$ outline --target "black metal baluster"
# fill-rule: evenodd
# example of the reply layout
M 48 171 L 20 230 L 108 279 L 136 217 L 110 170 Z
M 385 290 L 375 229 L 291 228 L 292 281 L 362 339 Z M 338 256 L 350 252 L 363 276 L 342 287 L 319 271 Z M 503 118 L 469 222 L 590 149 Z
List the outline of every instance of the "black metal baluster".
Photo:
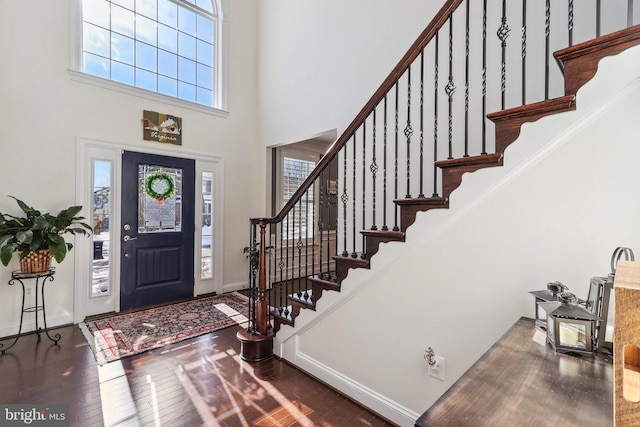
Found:
M 506 41 L 508 37 L 510 30 L 509 26 L 507 25 L 506 8 L 506 0 L 502 0 L 502 13 L 501 24 L 497 32 L 497 35 L 501 42 L 501 109 L 504 110 L 506 105 L 506 48 L 507 44 Z
M 289 253 L 289 245 L 290 238 L 289 231 L 289 227 L 291 219 L 291 211 L 287 215 L 285 242 L 286 246 L 285 259 L 284 270 L 285 268 L 284 285 L 285 289 L 284 296 L 284 315 L 288 316 L 290 312 L 288 309 L 287 301 L 287 297 L 290 293 L 289 262 L 290 258 Z
M 527 22 L 526 16 L 527 6 L 527 0 L 523 0 L 522 9 L 522 19 L 521 42 L 521 48 L 522 70 L 522 105 L 526 105 L 526 54 Z
M 568 42 L 569 46 L 573 46 L 573 38 L 574 16 L 574 4 L 573 0 L 569 0 L 568 3 Z
M 545 17 L 545 80 L 545 100 L 549 100 L 549 68 L 550 46 L 550 23 L 551 15 L 550 4 L 550 0 L 546 0 Z
M 398 141 L 399 123 L 399 109 L 398 105 L 399 91 L 399 87 L 397 79 L 395 85 L 395 148 L 394 155 L 395 153 L 394 181 L 394 199 L 398 199 L 398 147 L 399 139 Z M 398 220 L 398 207 L 396 204 L 394 211 L 394 224 L 393 231 L 399 231 Z
M 410 158 L 411 152 L 410 148 L 411 144 L 411 138 L 413 131 L 411 124 L 411 64 L 407 69 L 407 124 L 404 130 L 404 134 L 406 138 L 407 150 L 407 172 L 407 185 L 405 198 L 411 198 L 410 189 L 410 167 L 411 163 Z
M 376 130 L 377 124 L 376 117 L 376 113 L 377 107 L 373 111 L 373 125 L 372 146 L 373 144 L 372 153 L 372 162 L 370 166 L 370 170 L 372 174 L 372 221 L 371 230 L 377 230 L 376 219 L 376 179 L 378 168 L 376 157 Z
M 324 195 L 325 193 L 323 184 L 325 183 L 321 178 L 319 187 L 320 189 L 319 202 L 320 210 L 318 222 L 318 229 L 320 233 L 320 239 L 319 262 L 319 276 L 322 277 L 324 272 L 323 265 L 323 251 L 324 235 L 325 221 L 324 214 L 329 211 L 324 208 Z M 313 250 L 312 253 L 313 263 L 315 267 L 315 250 Z M 331 196 L 327 195 L 327 199 Z M 316 222 L 313 220 L 312 224 Z M 309 191 L 307 190 L 307 196 Z M 315 227 L 313 227 L 313 228 L 315 232 Z M 308 216 L 307 219 L 308 222 Z
M 387 95 L 385 92 L 384 99 L 384 112 L 383 119 L 384 117 L 383 134 L 383 222 L 382 231 L 388 231 L 387 218 L 387 128 Z
M 284 238 L 285 228 L 283 223 L 280 223 L 280 244 L 278 254 L 279 252 L 279 260 L 278 267 L 279 265 L 280 278 L 278 286 L 280 290 L 279 295 L 279 310 L 280 314 L 283 314 L 285 304 L 284 304 L 282 288 L 284 283 L 284 269 L 286 265 L 283 257 L 285 252 L 284 243 Z M 287 219 L 284 220 L 288 223 Z
M 469 118 L 469 68 L 470 70 L 469 61 L 469 43 L 470 45 L 469 33 L 470 17 L 469 0 L 465 0 L 465 7 L 466 11 L 465 22 L 465 106 L 464 129 L 464 158 L 469 156 Z
M 439 30 L 435 36 L 435 50 L 434 73 L 434 160 L 433 175 L 434 179 L 433 190 L 433 197 L 438 197 L 438 190 L 437 186 L 438 182 L 438 167 L 434 164 L 438 159 L 438 95 L 439 89 L 438 85 L 439 59 Z
M 362 126 L 362 137 L 363 145 L 362 152 L 363 150 L 362 163 L 362 225 L 361 229 L 364 230 L 366 229 L 366 121 L 363 121 Z M 366 258 L 366 250 L 365 240 L 366 238 L 364 234 L 361 235 L 362 241 L 362 248 L 361 258 L 364 259 Z
M 597 0 L 596 3 L 596 37 L 600 37 L 601 33 L 601 0 Z
M 353 184 L 352 189 L 353 189 L 352 194 L 353 198 L 352 207 L 352 242 L 353 244 L 351 256 L 352 258 L 356 258 L 358 256 L 356 250 L 356 166 L 356 135 L 354 132 L 353 139 L 353 175 L 352 180 Z
M 309 298 L 307 282 L 306 278 L 308 277 L 308 266 L 307 258 L 305 255 L 305 274 L 303 278 L 302 273 L 302 248 L 307 247 L 308 227 L 308 208 L 307 210 L 308 204 L 309 190 L 307 190 L 305 194 L 305 214 L 304 218 L 305 222 L 304 226 L 305 234 L 305 240 L 303 243 L 302 236 L 303 227 L 302 218 L 302 205 L 303 205 L 301 196 L 300 201 L 300 221 L 299 240 L 298 244 L 299 252 L 299 265 L 298 270 L 299 290 L 303 285 L 305 290 L 304 292 L 305 299 Z M 306 248 L 305 250 L 305 254 L 307 256 Z
M 424 198 L 423 186 L 424 184 L 424 47 L 421 52 L 420 59 L 420 128 L 420 164 L 419 193 L 418 198 Z
M 341 200 L 343 204 L 343 247 L 342 256 L 346 258 L 349 254 L 347 250 L 347 204 L 349 200 L 347 189 L 347 167 L 348 145 L 348 141 L 344 144 L 343 155 L 343 192 L 341 196 Z
M 445 92 L 448 97 L 448 159 L 453 159 L 452 147 L 453 127 L 453 95 L 456 89 L 453 79 L 453 20 L 452 14 L 449 14 L 449 77 L 448 82 L 445 88 Z
M 486 123 L 487 107 L 486 92 L 487 72 L 486 74 L 487 62 L 487 0 L 483 0 L 483 13 L 482 50 L 482 63 L 483 61 L 482 70 L 482 118 L 481 116 L 482 124 L 482 154 L 487 154 L 486 149 L 487 143 L 486 138 L 487 134 Z

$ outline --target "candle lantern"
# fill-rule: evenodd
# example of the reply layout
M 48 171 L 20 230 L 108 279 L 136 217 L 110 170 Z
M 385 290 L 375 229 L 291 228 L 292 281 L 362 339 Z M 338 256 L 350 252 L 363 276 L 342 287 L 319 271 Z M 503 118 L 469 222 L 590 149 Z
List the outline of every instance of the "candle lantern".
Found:
M 553 302 L 558 301 L 558 297 L 560 293 L 568 291 L 568 286 L 556 281 L 547 284 L 547 290 L 534 291 L 528 292 L 533 295 L 535 299 L 535 322 L 536 326 L 546 329 L 546 312 L 540 307 L 539 303 L 546 302 Z
M 591 354 L 594 349 L 594 340 L 595 322 L 601 319 L 599 317 L 591 313 L 583 307 L 578 305 L 578 298 L 573 294 L 569 292 L 563 292 L 558 295 L 558 301 L 548 302 L 542 302 L 538 304 L 546 313 L 547 324 L 546 333 L 547 340 L 557 352 L 566 353 Z

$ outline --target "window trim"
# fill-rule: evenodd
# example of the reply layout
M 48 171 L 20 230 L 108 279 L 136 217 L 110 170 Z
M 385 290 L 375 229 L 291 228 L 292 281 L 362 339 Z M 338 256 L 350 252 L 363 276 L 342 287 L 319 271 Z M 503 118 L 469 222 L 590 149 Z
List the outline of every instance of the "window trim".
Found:
M 221 0 L 212 0 L 214 11 L 217 15 L 214 65 L 218 71 L 214 77 L 217 90 L 214 94 L 214 108 L 204 105 L 129 85 L 84 73 L 82 69 L 83 47 L 83 29 L 82 0 L 72 0 L 70 7 L 70 61 L 68 71 L 72 80 L 134 96 L 161 102 L 209 114 L 223 118 L 228 116 L 226 91 L 226 49 L 224 49 L 224 17 L 221 6 Z M 180 0 L 175 0 L 184 6 L 196 10 L 201 10 L 197 6 L 185 3 Z

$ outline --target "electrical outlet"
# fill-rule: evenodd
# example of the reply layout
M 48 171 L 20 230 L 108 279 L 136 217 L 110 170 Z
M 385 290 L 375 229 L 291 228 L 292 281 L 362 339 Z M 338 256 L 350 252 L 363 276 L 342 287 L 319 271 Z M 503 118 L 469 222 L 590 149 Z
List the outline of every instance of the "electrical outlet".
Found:
M 435 365 L 428 367 L 428 372 L 429 376 L 433 377 L 442 381 L 444 381 L 445 369 L 444 358 L 440 356 L 434 356 Z

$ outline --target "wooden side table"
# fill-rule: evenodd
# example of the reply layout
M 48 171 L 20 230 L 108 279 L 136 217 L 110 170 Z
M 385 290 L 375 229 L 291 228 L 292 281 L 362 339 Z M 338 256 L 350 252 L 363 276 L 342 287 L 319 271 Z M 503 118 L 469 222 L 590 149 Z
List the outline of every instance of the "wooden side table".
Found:
M 12 286 L 16 283 L 20 283 L 22 290 L 22 306 L 21 310 L 19 330 L 14 340 L 9 346 L 5 348 L 4 343 L 0 343 L 0 351 L 2 355 L 16 344 L 22 333 L 24 313 L 35 313 L 36 332 L 39 339 L 42 328 L 39 327 L 38 312 L 42 311 L 42 317 L 45 335 L 56 345 L 62 336 L 60 334 L 56 334 L 52 337 L 49 333 L 46 321 L 46 317 L 44 291 L 45 282 L 54 280 L 55 268 L 51 267 L 48 271 L 37 273 L 23 273 L 20 271 L 13 271 L 8 284 Z M 26 292 L 24 280 L 35 280 L 35 305 L 30 307 L 25 307 L 25 298 Z

